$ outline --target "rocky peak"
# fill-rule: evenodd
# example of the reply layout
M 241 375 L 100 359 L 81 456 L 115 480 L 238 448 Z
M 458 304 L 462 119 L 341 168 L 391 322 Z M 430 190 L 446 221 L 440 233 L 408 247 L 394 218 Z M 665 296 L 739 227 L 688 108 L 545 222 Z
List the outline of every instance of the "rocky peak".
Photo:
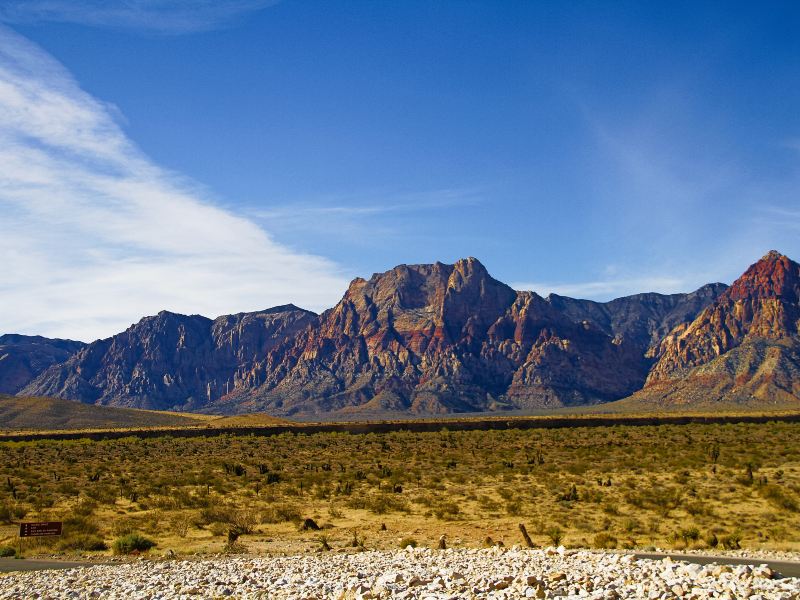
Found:
M 690 368 L 705 364 L 747 341 L 753 339 L 768 339 L 777 340 L 798 335 L 800 328 L 800 264 L 773 250 L 751 266 L 724 292 L 691 322 L 680 324 L 666 336 L 655 354 L 658 360 L 647 381 L 651 382 L 668 379 Z
M 779 298 L 784 301 L 797 303 L 800 296 L 800 265 L 779 252 L 772 250 L 758 261 L 749 267 L 745 273 L 734 282 L 727 292 L 727 296 L 733 300 L 738 300 L 762 298 Z

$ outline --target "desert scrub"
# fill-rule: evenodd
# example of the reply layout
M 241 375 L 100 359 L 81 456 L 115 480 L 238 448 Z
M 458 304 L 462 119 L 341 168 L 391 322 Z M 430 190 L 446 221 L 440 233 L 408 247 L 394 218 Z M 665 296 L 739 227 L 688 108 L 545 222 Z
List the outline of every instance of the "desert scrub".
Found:
M 478 545 L 488 532 L 497 540 L 519 536 L 516 526 L 521 519 L 529 523 L 537 543 L 545 542 L 547 528 L 558 523 L 563 537 L 589 545 L 598 531 L 618 539 L 618 548 L 636 537 L 658 546 L 684 523 L 704 533 L 690 545 L 707 544 L 706 533 L 714 530 L 719 546 L 736 528 L 740 546 L 800 549 L 800 522 L 795 518 L 800 501 L 800 423 L 573 428 L 566 429 L 423 432 L 286 434 L 268 437 L 230 435 L 208 438 L 171 438 L 0 442 L 0 521 L 15 523 L 27 512 L 42 520 L 74 520 L 74 535 L 111 539 L 139 532 L 158 540 L 166 532 L 180 550 L 220 552 L 237 510 L 257 515 L 265 534 L 279 542 L 290 522 L 300 523 L 305 516 L 329 515 L 343 526 L 375 530 L 388 514 L 399 537 L 411 534 L 423 544 L 436 542 L 444 526 L 467 545 Z M 687 543 L 678 535 L 670 542 L 677 547 Z M 395 545 L 395 539 L 385 535 L 379 543 Z
M 593 544 L 594 548 L 609 549 L 617 548 L 618 542 L 617 538 L 606 532 L 600 532 L 594 536 L 593 540 Z
M 154 541 L 138 533 L 134 533 L 119 538 L 113 543 L 113 553 L 122 555 L 146 552 L 157 545 Z

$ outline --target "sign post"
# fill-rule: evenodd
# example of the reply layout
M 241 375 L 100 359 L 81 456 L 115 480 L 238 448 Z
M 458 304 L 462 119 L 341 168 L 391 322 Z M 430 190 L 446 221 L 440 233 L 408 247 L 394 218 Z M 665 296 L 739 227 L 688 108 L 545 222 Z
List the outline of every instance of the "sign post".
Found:
M 25 522 L 20 523 L 19 536 L 19 555 L 22 556 L 22 538 L 29 537 L 37 537 L 58 536 L 62 535 L 63 522 Z
M 20 530 L 19 534 L 20 538 L 27 537 L 61 536 L 62 532 L 63 522 L 31 522 L 29 523 L 20 523 Z

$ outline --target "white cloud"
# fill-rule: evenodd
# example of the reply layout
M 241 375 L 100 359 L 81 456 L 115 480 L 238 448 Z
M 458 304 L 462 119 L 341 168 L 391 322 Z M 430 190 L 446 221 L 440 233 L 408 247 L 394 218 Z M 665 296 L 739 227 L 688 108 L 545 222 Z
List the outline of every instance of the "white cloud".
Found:
M 0 8 L 0 20 L 7 23 L 22 24 L 41 22 L 63 22 L 97 26 L 106 26 L 154 31 L 161 33 L 182 33 L 208 30 L 227 24 L 238 17 L 276 3 L 280 0 L 5 0 Z
M 257 222 L 269 223 L 283 233 L 290 232 L 296 235 L 313 236 L 317 239 L 330 239 L 339 244 L 371 245 L 376 237 L 397 240 L 398 244 L 408 243 L 408 235 L 420 233 L 419 218 L 430 218 L 434 212 L 477 206 L 483 202 L 483 191 L 476 189 L 456 188 L 402 193 L 380 190 L 365 194 L 333 195 L 317 198 L 312 201 L 297 201 L 281 205 L 272 204 L 267 207 L 258 207 L 245 212 Z M 380 204 L 374 201 L 380 197 Z
M 292 302 L 318 311 L 334 303 L 347 284 L 335 264 L 320 257 L 306 255 L 276 243 L 257 223 L 213 205 L 206 191 L 153 163 L 128 139 L 113 118 L 114 109 L 83 92 L 60 63 L 21 36 L 0 27 L 0 259 L 4 267 L 0 287 L 0 332 L 23 332 L 88 340 L 116 333 L 141 316 L 163 309 L 210 316 Z

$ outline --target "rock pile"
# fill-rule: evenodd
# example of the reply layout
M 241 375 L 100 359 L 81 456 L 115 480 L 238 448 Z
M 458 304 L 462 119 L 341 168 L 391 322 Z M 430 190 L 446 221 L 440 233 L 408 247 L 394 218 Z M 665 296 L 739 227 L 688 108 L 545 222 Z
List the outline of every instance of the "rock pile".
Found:
M 493 549 L 474 550 L 454 549 L 438 550 L 409 548 L 403 551 L 347 554 L 328 553 L 301 556 L 264 558 L 240 557 L 198 561 L 146 561 L 116 566 L 97 566 L 72 570 L 9 574 L 0 578 L 0 598 L 86 598 L 163 599 L 206 598 L 355 599 L 550 598 L 602 600 L 637 599 L 699 599 L 800 600 L 800 579 L 776 579 L 768 567 L 712 565 L 708 566 L 665 560 L 636 560 L 633 556 L 590 551 Z

